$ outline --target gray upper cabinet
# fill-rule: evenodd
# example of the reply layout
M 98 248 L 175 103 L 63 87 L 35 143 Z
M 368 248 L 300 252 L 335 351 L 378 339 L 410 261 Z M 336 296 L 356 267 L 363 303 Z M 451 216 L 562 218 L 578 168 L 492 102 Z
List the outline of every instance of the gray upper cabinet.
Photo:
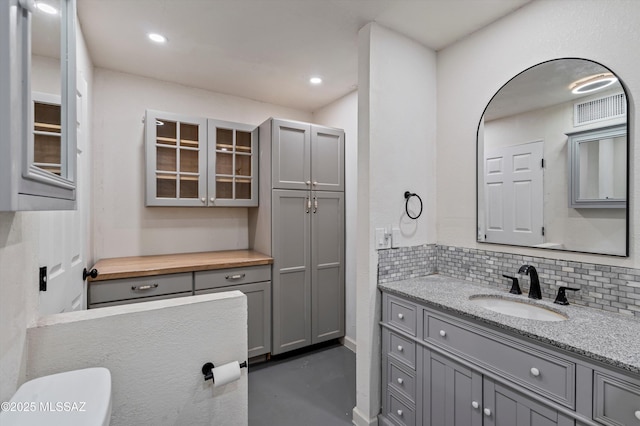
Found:
M 272 157 L 272 188 L 331 191 L 344 191 L 344 134 L 342 130 L 293 121 L 274 119 L 271 121 Z
M 0 7 L 0 211 L 37 210 L 73 210 L 76 206 L 76 174 L 77 142 L 75 44 L 76 14 L 75 0 L 63 0 L 59 2 L 59 14 L 45 16 L 37 9 L 32 10 L 34 3 L 15 0 L 7 0 Z M 60 39 L 59 50 L 52 51 L 50 40 Z M 50 67 L 52 58 L 60 58 L 56 67 Z
M 146 168 L 146 206 L 199 206 L 250 207 L 258 205 L 258 163 L 254 154 L 257 152 L 257 131 L 254 126 L 151 110 L 147 110 L 145 122 Z

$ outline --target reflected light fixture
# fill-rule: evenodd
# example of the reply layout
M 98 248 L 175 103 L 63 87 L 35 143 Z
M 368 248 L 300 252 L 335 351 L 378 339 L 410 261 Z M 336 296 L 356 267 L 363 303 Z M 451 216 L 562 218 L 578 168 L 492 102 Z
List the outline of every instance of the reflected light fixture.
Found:
M 57 9 L 51 5 L 40 1 L 39 1 L 35 3 L 36 8 L 41 11 L 47 14 L 53 15 L 57 15 L 59 13 Z
M 149 39 L 154 42 L 161 44 L 166 42 L 167 40 L 168 39 L 164 36 L 160 34 L 156 33 L 149 33 L 148 36 Z
M 309 82 L 314 85 L 318 85 L 322 83 L 322 78 L 316 76 L 309 78 Z
M 600 73 L 602 74 L 593 75 L 576 81 L 571 84 L 569 88 L 570 88 L 573 94 L 584 94 L 596 91 L 602 89 L 611 85 L 617 82 L 619 80 L 611 73 Z

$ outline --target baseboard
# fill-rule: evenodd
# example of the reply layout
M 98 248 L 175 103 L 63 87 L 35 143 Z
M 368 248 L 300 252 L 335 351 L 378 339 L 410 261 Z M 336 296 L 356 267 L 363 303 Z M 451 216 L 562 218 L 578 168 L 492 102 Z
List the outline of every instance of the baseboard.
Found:
M 369 419 L 365 416 L 363 416 L 359 409 L 355 406 L 352 412 L 352 423 L 357 426 L 378 426 L 378 420 L 377 416 Z
M 350 350 L 355 353 L 356 353 L 357 346 L 356 341 L 352 339 L 347 336 L 344 337 L 340 339 L 340 340 L 343 345 Z

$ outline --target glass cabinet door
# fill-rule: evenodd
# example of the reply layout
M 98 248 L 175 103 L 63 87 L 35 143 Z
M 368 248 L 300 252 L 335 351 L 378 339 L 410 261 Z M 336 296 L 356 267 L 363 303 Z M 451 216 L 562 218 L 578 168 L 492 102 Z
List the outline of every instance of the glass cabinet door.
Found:
M 146 205 L 151 206 L 207 206 L 206 191 L 206 134 L 205 119 L 184 116 L 148 110 L 145 121 L 146 125 L 147 183 L 147 196 Z
M 250 207 L 258 205 L 257 170 L 257 129 L 250 125 L 213 120 L 208 120 L 209 155 L 209 205 L 222 206 Z

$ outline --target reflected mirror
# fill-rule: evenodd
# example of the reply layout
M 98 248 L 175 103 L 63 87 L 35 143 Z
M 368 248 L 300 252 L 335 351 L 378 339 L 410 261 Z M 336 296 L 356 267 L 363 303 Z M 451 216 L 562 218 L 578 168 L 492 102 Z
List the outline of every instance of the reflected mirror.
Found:
M 629 143 L 627 118 L 628 102 L 624 86 L 612 71 L 597 62 L 581 59 L 569 58 L 548 61 L 530 68 L 512 78 L 490 100 L 480 120 L 477 136 L 477 195 L 478 241 L 482 242 L 621 256 L 628 256 L 628 161 Z
M 75 91 L 69 91 L 68 76 L 73 68 L 68 68 L 68 60 L 60 60 L 68 57 L 69 31 L 67 23 L 67 16 L 71 8 L 68 0 L 43 0 L 35 3 L 31 17 L 31 112 L 32 123 L 26 161 L 28 162 L 27 175 L 31 179 L 45 181 L 51 184 L 66 187 L 73 185 L 75 171 L 74 162 L 74 152 L 69 148 L 75 124 L 71 119 L 68 99 L 75 102 Z

